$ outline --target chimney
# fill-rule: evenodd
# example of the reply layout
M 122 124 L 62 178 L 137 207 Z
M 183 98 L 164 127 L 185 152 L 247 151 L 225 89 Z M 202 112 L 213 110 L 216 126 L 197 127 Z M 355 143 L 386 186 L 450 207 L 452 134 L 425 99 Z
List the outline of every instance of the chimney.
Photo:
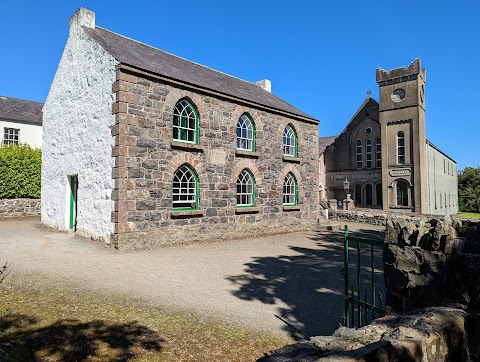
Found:
M 70 29 L 77 26 L 81 26 L 94 29 L 95 27 L 95 12 L 92 11 L 84 8 L 80 8 L 71 16 L 70 21 Z
M 264 79 L 254 83 L 259 86 L 268 92 L 272 93 L 271 92 L 271 81 L 267 79 Z

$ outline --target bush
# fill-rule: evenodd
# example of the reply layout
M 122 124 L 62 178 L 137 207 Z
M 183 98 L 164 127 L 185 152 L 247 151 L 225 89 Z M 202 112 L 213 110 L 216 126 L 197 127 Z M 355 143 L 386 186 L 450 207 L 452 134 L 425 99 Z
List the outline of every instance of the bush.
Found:
M 41 161 L 42 155 L 40 149 L 33 149 L 27 145 L 16 145 L 0 146 L 0 198 L 40 198 L 41 186 Z

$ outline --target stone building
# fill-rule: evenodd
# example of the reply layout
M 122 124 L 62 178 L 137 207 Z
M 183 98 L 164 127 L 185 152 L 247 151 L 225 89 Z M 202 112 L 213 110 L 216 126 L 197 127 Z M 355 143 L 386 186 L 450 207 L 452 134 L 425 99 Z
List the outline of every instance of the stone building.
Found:
M 81 235 L 110 242 L 118 247 L 140 248 L 190 241 L 227 239 L 311 228 L 318 219 L 318 121 L 272 94 L 269 80 L 250 83 L 178 57 L 96 26 L 94 12 L 81 8 L 71 17 L 69 37 L 44 107 L 44 127 L 42 193 L 42 223 L 56 228 L 76 230 Z
M 416 59 L 408 68 L 400 68 L 389 71 L 377 69 L 376 79 L 379 87 L 380 103 L 376 101 L 369 95 L 339 136 L 320 138 L 319 143 L 319 188 L 324 192 L 319 196 L 328 199 L 338 199 L 343 201 L 346 197 L 343 182 L 348 179 L 353 201 L 356 207 L 377 208 L 392 211 L 413 212 L 431 214 L 456 214 L 458 209 L 457 163 L 426 139 L 425 112 L 425 92 L 426 72 L 421 67 L 420 60 Z
M 2 133 L 1 145 L 16 144 L 27 144 L 35 148 L 41 148 L 42 144 L 42 111 L 43 103 L 36 102 L 8 97 L 4 96 L 0 96 L 0 129 Z

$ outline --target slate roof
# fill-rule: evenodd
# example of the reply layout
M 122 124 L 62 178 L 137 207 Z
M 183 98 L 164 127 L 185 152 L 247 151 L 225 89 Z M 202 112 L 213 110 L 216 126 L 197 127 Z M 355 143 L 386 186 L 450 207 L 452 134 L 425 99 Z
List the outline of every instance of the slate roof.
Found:
M 329 137 L 325 137 L 319 138 L 319 155 L 322 155 L 326 148 L 335 142 L 335 140 L 339 137 L 337 136 L 327 136 Z
M 253 83 L 242 80 L 166 52 L 99 27 L 91 28 L 83 27 L 87 34 L 97 42 L 110 54 L 121 63 L 175 80 L 244 100 L 299 116 L 308 118 L 317 122 L 317 120 L 296 108 L 268 91 Z
M 19 121 L 21 122 L 30 123 L 41 126 L 42 124 L 42 113 L 43 103 L 36 102 L 7 97 L 3 96 L 0 96 L 0 119 L 5 120 Z

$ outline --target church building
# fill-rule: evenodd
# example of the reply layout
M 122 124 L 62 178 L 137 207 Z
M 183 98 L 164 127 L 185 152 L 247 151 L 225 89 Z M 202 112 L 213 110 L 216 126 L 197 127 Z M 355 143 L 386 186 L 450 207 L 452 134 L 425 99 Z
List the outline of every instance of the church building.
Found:
M 420 60 L 416 59 L 408 68 L 400 68 L 389 71 L 379 68 L 376 73 L 376 80 L 379 87 L 379 102 L 368 96 L 339 136 L 319 138 L 319 188 L 320 198 L 325 202 L 331 199 L 344 200 L 350 193 L 354 207 L 383 209 L 388 211 L 411 212 L 441 215 L 456 214 L 458 210 L 457 163 L 426 139 L 425 96 L 426 70 L 421 68 Z

